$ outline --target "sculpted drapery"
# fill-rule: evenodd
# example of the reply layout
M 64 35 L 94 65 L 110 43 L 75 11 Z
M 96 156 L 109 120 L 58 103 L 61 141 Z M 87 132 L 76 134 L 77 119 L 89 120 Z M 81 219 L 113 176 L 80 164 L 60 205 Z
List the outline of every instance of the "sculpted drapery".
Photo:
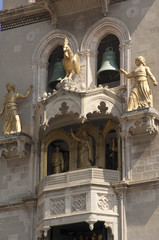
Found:
M 3 119 L 3 131 L 2 129 L 3 134 L 10 134 L 17 133 L 21 132 L 21 125 L 20 118 L 18 114 L 17 105 L 17 100 L 20 99 L 24 99 L 28 97 L 31 91 L 32 87 L 32 84 L 26 93 L 25 95 L 18 93 L 15 92 L 15 85 L 12 83 L 8 83 L 6 86 L 8 93 L 5 95 L 3 104 L 2 109 L 0 113 L 0 115 L 4 114 Z
M 120 69 L 120 72 L 124 74 L 126 78 L 133 78 L 134 80 L 134 84 L 131 90 L 130 96 L 129 98 L 128 107 L 127 111 L 130 111 L 142 108 L 152 107 L 153 105 L 153 100 L 151 90 L 148 81 L 148 77 L 154 84 L 154 86 L 157 86 L 158 84 L 153 74 L 152 74 L 150 69 L 146 64 L 145 58 L 141 56 L 140 56 L 135 59 L 135 62 L 137 66 L 137 67 L 133 72 L 129 73 L 122 69 Z

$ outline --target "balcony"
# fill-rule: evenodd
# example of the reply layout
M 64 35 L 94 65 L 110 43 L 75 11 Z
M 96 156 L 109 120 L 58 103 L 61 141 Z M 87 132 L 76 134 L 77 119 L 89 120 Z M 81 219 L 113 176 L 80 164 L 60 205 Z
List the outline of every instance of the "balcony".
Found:
M 117 214 L 118 204 L 117 197 L 110 183 L 112 183 L 120 181 L 120 171 L 93 168 L 78 170 L 64 173 L 47 176 L 38 184 L 37 189 L 38 202 L 37 209 L 37 218 L 36 231 L 38 232 L 48 227 L 54 226 L 58 226 L 62 224 L 70 224 L 78 222 L 87 222 L 90 226 L 91 229 L 95 222 L 99 221 L 103 221 L 107 224 L 111 224 L 114 229 L 118 220 L 118 212 Z

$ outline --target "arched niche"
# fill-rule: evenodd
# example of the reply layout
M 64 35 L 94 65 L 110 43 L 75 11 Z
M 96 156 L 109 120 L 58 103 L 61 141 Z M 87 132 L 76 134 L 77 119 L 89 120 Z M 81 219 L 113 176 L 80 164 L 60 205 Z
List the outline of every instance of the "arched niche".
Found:
M 127 28 L 124 23 L 117 19 L 113 18 L 106 17 L 98 21 L 93 25 L 90 28 L 85 35 L 82 42 L 81 47 L 81 51 L 83 55 L 83 58 L 85 58 L 85 62 L 87 71 L 85 76 L 87 80 L 87 88 L 93 88 L 95 84 L 96 86 L 97 84 L 97 61 L 98 47 L 103 38 L 104 38 L 109 35 L 115 35 L 119 40 L 120 62 L 120 67 L 125 69 L 125 70 L 129 72 L 130 68 L 130 52 L 131 40 L 129 32 Z M 120 85 L 126 84 L 126 80 L 121 74 L 120 79 Z
M 103 153 L 105 164 L 104 164 L 106 169 L 117 170 L 121 171 L 121 156 L 120 137 L 118 124 L 114 121 L 113 120 L 109 120 L 106 125 L 102 133 L 104 141 L 104 153 Z
M 34 97 L 34 102 L 36 102 L 39 97 L 41 97 L 45 90 L 46 92 L 47 90 L 48 70 L 49 58 L 52 52 L 59 46 L 63 46 L 65 38 L 67 38 L 69 42 L 69 44 L 73 52 L 77 52 L 79 49 L 78 44 L 74 36 L 70 33 L 66 31 L 58 29 L 55 29 L 44 36 L 40 41 L 36 47 L 33 54 L 32 59 L 33 80 L 34 84 L 34 85 L 38 86 L 35 88 Z
M 71 160 L 73 159 L 72 152 L 72 138 L 68 136 L 66 132 L 64 130 L 60 129 L 56 129 L 51 132 L 42 140 L 41 147 L 41 162 L 40 166 L 41 168 L 40 175 L 40 179 L 42 179 L 46 176 L 48 175 L 48 158 L 52 157 L 50 156 L 48 156 L 48 151 L 55 150 L 54 147 L 59 146 L 60 146 L 64 153 L 69 151 L 69 162 L 67 158 L 66 160 L 68 161 L 69 168 L 71 168 Z M 66 149 L 66 144 L 64 147 L 64 143 L 67 144 L 68 147 Z M 53 144 L 53 146 L 50 145 Z M 65 167 L 67 166 L 66 164 Z M 67 157 L 68 159 L 68 156 Z
M 69 147 L 68 143 L 62 140 L 56 140 L 51 142 L 48 147 L 47 162 L 47 175 L 56 174 L 65 172 L 69 171 Z
M 56 84 L 60 82 L 60 79 L 63 79 L 65 77 L 66 73 L 64 69 L 62 61 L 63 59 L 64 54 L 63 51 L 63 46 L 61 45 L 59 46 L 57 46 L 52 52 L 49 58 L 48 63 L 49 61 L 48 68 L 48 79 L 47 90 L 49 91 L 53 91 L 51 90 L 56 89 Z
M 99 164 L 98 161 L 97 156 L 99 155 L 98 150 L 99 152 L 98 145 L 100 136 L 98 131 L 93 125 L 89 123 L 84 123 L 86 124 L 81 125 L 77 132 L 76 131 L 75 135 L 77 139 L 74 138 L 74 139 L 77 143 L 77 144 L 73 146 L 77 148 L 75 150 L 77 153 L 77 168 L 86 168 L 96 166 L 97 168 Z M 84 146 L 81 145 L 84 144 Z M 89 147 L 87 145 L 88 143 Z M 82 149 L 82 154 L 81 152 Z M 83 149 L 84 147 L 84 151 Z
M 115 117 L 120 118 L 120 117 L 122 113 L 122 107 L 121 103 L 118 98 L 114 95 L 108 95 L 104 88 L 103 90 L 102 88 L 102 94 L 93 96 L 93 95 L 88 99 L 85 100 L 85 115 L 92 112 L 92 114 L 95 110 L 98 111 L 99 111 L 99 108 L 102 102 L 104 102 L 106 107 L 107 107 L 107 114 L 110 114 Z
M 120 85 L 120 76 L 119 72 L 120 66 L 120 60 L 119 43 L 119 39 L 113 34 L 109 34 L 103 38 L 100 43 L 98 47 L 97 64 L 97 85 L 98 87 L 101 83 L 104 86 L 108 86 L 109 88 L 116 87 Z

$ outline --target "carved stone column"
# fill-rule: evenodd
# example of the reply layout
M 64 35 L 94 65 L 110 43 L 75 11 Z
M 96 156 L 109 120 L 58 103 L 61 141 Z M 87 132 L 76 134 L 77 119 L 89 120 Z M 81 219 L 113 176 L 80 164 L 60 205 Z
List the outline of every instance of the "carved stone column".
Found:
M 95 88 L 93 87 L 97 85 L 96 77 L 97 63 L 97 51 L 93 50 L 88 50 L 86 53 L 86 82 L 87 84 L 86 89 L 90 89 Z
M 48 62 L 33 62 L 31 68 L 32 66 L 33 75 L 33 79 L 34 85 L 37 85 L 38 82 L 39 84 L 38 83 L 39 88 L 37 88 L 37 90 L 34 95 L 34 102 L 36 102 L 38 98 L 39 100 L 43 94 L 46 90 L 47 89 L 48 77 Z
M 120 44 L 119 48 L 120 52 L 120 67 L 122 68 L 128 72 L 130 72 L 130 67 L 131 51 L 131 41 L 129 40 L 125 41 L 124 41 Z M 123 75 L 121 75 L 121 85 L 126 85 L 127 83 L 126 77 L 125 79 Z
M 120 224 L 120 238 L 118 239 L 123 240 L 127 240 L 127 232 L 126 215 L 126 209 L 125 198 L 127 187 L 126 182 L 125 184 L 119 185 L 115 187 L 115 191 L 118 197 L 119 204 L 119 208 Z
M 129 40 L 125 41 L 124 40 L 120 46 L 120 68 L 122 68 L 128 72 L 129 73 L 131 71 L 130 68 L 131 50 L 131 41 Z M 127 88 L 127 104 L 128 102 L 129 97 L 130 93 L 130 90 L 131 82 L 126 79 L 123 74 L 121 74 L 120 79 L 120 83 L 121 85 L 125 85 L 129 86 Z M 126 107 L 127 109 L 127 106 Z
M 122 145 L 122 180 L 126 180 L 131 179 L 131 161 L 130 157 L 131 143 L 131 136 L 129 132 L 121 132 L 120 135 L 121 135 Z

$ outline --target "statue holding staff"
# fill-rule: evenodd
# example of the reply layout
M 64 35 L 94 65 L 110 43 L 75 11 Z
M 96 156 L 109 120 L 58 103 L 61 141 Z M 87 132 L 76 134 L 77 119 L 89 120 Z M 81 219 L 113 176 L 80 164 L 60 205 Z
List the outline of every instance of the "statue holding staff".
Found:
M 146 61 L 144 57 L 140 56 L 135 59 L 135 63 L 137 66 L 137 67 L 133 72 L 129 73 L 122 69 L 120 69 L 120 72 L 124 74 L 126 78 L 133 78 L 134 80 L 134 84 L 131 90 L 130 96 L 129 98 L 128 107 L 127 111 L 132 111 L 138 109 L 150 107 L 154 106 L 153 105 L 153 100 L 151 91 L 149 86 L 148 79 L 149 78 L 154 83 L 154 87 L 155 86 L 159 85 L 154 76 L 151 72 L 149 67 L 147 66 L 146 65 Z
M 91 167 L 93 164 L 93 142 L 92 137 L 87 134 L 86 130 L 83 130 L 81 138 L 80 138 L 76 136 L 75 135 L 72 130 L 71 128 L 71 134 L 72 138 L 78 142 L 79 142 L 79 151 L 80 157 L 79 161 L 80 159 L 79 166 L 80 168 L 84 168 Z

